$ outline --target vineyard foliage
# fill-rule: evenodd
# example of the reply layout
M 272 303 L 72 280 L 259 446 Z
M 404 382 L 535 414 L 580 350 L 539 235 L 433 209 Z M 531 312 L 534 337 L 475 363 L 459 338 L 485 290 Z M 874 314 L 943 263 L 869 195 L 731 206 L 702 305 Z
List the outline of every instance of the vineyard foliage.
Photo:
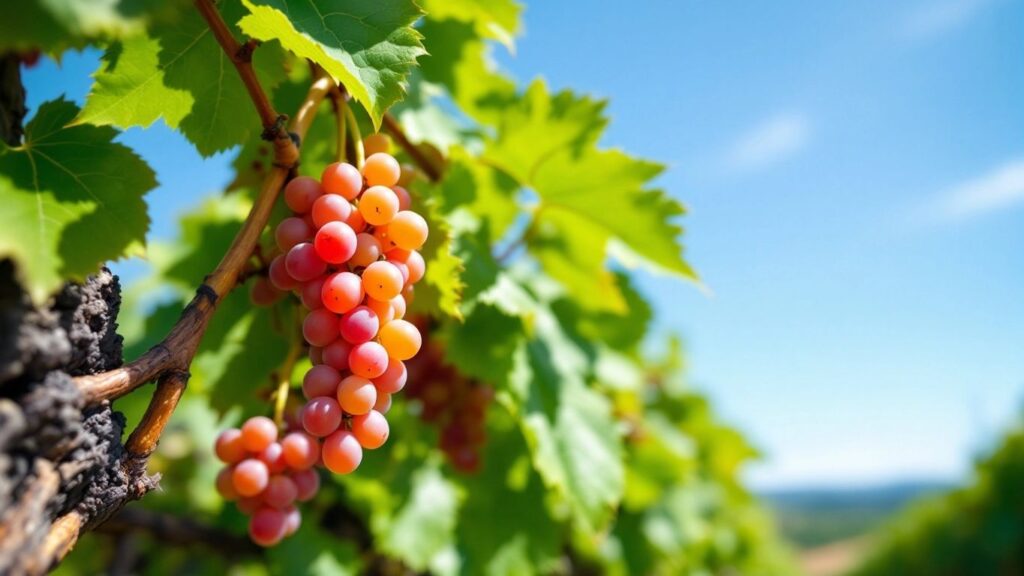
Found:
M 487 389 L 494 399 L 487 405 L 476 466 L 455 467 L 442 449 L 445 423 L 425 416 L 426 397 L 395 398 L 389 441 L 350 476 L 328 475 L 297 536 L 255 557 L 227 557 L 213 543 L 200 554 L 141 535 L 134 540 L 148 573 L 350 574 L 404 567 L 417 573 L 514 575 L 598 571 L 613 574 L 768 574 L 788 571 L 788 559 L 774 539 L 769 520 L 740 482 L 739 471 L 757 454 L 740 434 L 717 421 L 705 400 L 684 385 L 677 345 L 657 359 L 645 354 L 654 313 L 628 270 L 638 267 L 697 281 L 682 253 L 679 202 L 656 186 L 661 165 L 600 144 L 608 121 L 603 100 L 552 88 L 542 79 L 522 84 L 494 68 L 492 50 L 513 50 L 522 29 L 522 6 L 511 0 L 221 0 L 216 7 L 237 39 L 249 39 L 255 75 L 277 111 L 294 113 L 315 76 L 327 73 L 351 96 L 345 133 L 355 141 L 395 121 L 414 148 L 394 145 L 391 151 L 408 167 L 429 162 L 441 173 L 435 180 L 421 164 L 408 188 L 432 232 L 423 251 L 427 271 L 411 305 L 434 359 L 409 374 L 447 393 L 438 373 L 462 381 L 461 390 Z M 107 262 L 145 253 L 152 273 L 126 288 L 120 321 L 127 361 L 137 357 L 166 336 L 206 275 L 215 269 L 248 215 L 274 157 L 242 82 L 198 11 L 189 3 L 48 0 L 0 6 L 0 50 L 41 51 L 57 58 L 65 50 L 95 45 L 105 50 L 84 107 L 62 99 L 43 104 L 26 125 L 23 142 L 0 149 L 0 256 L 14 260 L 19 279 L 36 303 L 43 304 L 66 281 L 80 281 Z M 162 475 L 161 490 L 132 505 L 201 521 L 225 533 L 244 534 L 244 520 L 213 489 L 218 465 L 210 448 L 217 430 L 255 414 L 271 415 L 279 381 L 289 381 L 293 406 L 310 360 L 293 353 L 301 344 L 301 303 L 291 296 L 267 308 L 254 307 L 244 284 L 221 300 L 190 368 L 191 380 L 149 466 Z M 179 132 L 204 156 L 236 148 L 235 177 L 221 194 L 210 196 L 182 216 L 175 240 L 145 243 L 150 220 L 170 217 L 147 210 L 146 194 L 156 186 L 154 172 L 116 135 L 160 121 Z M 301 144 L 298 174 L 318 176 L 326 165 L 354 152 L 356 142 L 340 142 L 337 102 L 325 101 Z M 93 534 L 58 568 L 65 575 L 103 571 L 115 554 L 115 538 Z M 135 425 L 145 409 L 153 389 L 146 386 L 113 403 Z M 263 255 L 273 251 L 273 226 L 288 214 L 280 201 L 260 242 Z M 264 272 L 257 253 L 248 283 Z

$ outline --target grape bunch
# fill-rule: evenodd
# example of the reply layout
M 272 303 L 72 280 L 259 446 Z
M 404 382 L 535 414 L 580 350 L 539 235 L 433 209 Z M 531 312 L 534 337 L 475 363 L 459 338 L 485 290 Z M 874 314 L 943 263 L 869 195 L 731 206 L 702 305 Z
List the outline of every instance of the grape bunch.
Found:
M 443 349 L 436 345 L 429 345 L 409 368 L 411 376 L 406 392 L 410 399 L 418 403 L 421 420 L 437 426 L 440 434 L 439 444 L 452 466 L 462 473 L 473 473 L 478 471 L 481 465 L 481 452 L 486 442 L 486 411 L 494 395 L 493 388 L 466 377 L 443 361 Z
M 391 155 L 380 151 L 367 157 L 361 172 L 349 163 L 333 163 L 324 170 L 320 180 L 303 176 L 292 179 L 284 189 L 284 200 L 294 214 L 280 222 L 275 231 L 275 241 L 282 252 L 268 266 L 269 284 L 253 286 L 253 302 L 271 302 L 288 291 L 294 291 L 308 311 L 301 326 L 313 366 L 303 377 L 302 390 L 307 401 L 298 417 L 298 430 L 289 432 L 280 444 L 283 453 L 296 452 L 295 461 L 305 465 L 307 460 L 299 458 L 299 443 L 310 450 L 312 462 L 304 468 L 285 467 L 277 475 L 293 480 L 316 463 L 337 474 L 350 474 L 360 465 L 364 449 L 378 449 L 388 438 L 389 426 L 385 416 L 391 405 L 391 395 L 403 389 L 409 376 L 404 362 L 418 353 L 422 343 L 418 327 L 403 319 L 416 282 L 424 276 L 425 261 L 418 251 L 427 239 L 428 225 L 422 216 L 410 210 L 411 195 L 398 184 L 402 168 Z M 228 461 L 233 488 L 239 495 L 259 501 L 238 500 L 241 509 L 255 508 L 250 524 L 250 536 L 260 545 L 271 545 L 290 532 L 287 521 L 281 531 L 271 531 L 283 510 L 286 517 L 292 512 L 271 494 L 274 469 L 256 453 L 255 444 L 249 455 L 241 461 Z M 251 467 L 255 480 L 267 476 L 267 483 L 248 482 Z M 268 446 L 275 446 L 276 428 Z M 245 425 L 238 433 L 247 438 Z M 286 440 L 297 445 L 289 449 Z

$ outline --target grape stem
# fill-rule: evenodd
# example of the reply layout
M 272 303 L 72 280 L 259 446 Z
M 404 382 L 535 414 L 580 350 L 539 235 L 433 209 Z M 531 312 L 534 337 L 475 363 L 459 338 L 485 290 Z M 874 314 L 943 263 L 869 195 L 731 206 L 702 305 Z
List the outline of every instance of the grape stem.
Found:
M 361 170 L 365 161 L 365 152 L 360 129 L 357 121 L 351 106 L 346 106 L 344 110 L 347 122 L 350 126 L 350 130 L 354 151 L 356 168 Z
M 291 330 L 291 340 L 288 352 L 280 367 L 274 372 L 273 376 L 277 381 L 277 386 L 274 396 L 274 421 L 280 429 L 283 422 L 286 407 L 291 385 L 291 376 L 295 365 L 302 351 L 302 338 L 300 318 L 296 313 L 296 326 L 298 330 Z
M 432 182 L 438 182 L 441 176 L 441 171 L 408 137 L 396 119 L 390 113 L 385 113 L 383 117 L 383 128 L 387 132 L 428 178 Z

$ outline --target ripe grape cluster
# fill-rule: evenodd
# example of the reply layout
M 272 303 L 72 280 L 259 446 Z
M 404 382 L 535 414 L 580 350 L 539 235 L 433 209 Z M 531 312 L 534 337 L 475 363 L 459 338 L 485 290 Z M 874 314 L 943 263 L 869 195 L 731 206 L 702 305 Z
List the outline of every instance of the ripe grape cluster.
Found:
M 440 434 L 439 445 L 453 467 L 462 473 L 473 473 L 478 471 L 481 465 L 481 453 L 486 441 L 486 411 L 494 395 L 493 388 L 466 377 L 443 361 L 443 350 L 437 345 L 426 347 L 409 369 L 411 376 L 406 392 L 410 399 L 420 403 L 420 419 L 438 427 Z
M 337 474 L 349 474 L 359 466 L 365 449 L 378 449 L 389 437 L 389 425 L 384 415 L 391 406 L 391 395 L 403 389 L 407 380 L 405 361 L 415 356 L 422 344 L 418 327 L 403 319 L 415 283 L 423 277 L 426 267 L 419 251 L 429 234 L 425 218 L 410 210 L 411 197 L 398 183 L 402 172 L 397 160 L 383 151 L 367 157 L 361 172 L 349 163 L 333 163 L 324 170 L 320 180 L 302 176 L 292 179 L 284 189 L 285 202 L 294 214 L 280 222 L 275 231 L 275 241 L 283 253 L 272 260 L 268 268 L 269 284 L 253 286 L 253 302 L 271 302 L 287 291 L 294 291 L 308 310 L 301 327 L 313 366 L 303 377 L 302 390 L 306 400 L 295 427 L 280 443 L 276 442 L 276 428 L 269 419 L 251 418 L 240 431 L 227 430 L 224 434 L 245 439 L 259 432 L 269 439 L 265 445 L 252 441 L 243 457 L 222 460 L 229 465 L 218 484 L 226 498 L 237 493 L 242 511 L 253 510 L 249 533 L 256 543 L 270 546 L 293 531 L 299 516 L 291 507 L 290 490 L 279 486 L 304 479 L 316 463 Z M 274 468 L 265 450 L 282 452 L 282 467 Z M 286 459 L 291 453 L 296 465 Z

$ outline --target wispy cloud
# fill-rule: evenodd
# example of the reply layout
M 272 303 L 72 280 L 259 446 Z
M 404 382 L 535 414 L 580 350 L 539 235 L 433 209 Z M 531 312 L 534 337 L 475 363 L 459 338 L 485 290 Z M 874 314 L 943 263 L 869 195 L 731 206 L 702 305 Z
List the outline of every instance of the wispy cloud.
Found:
M 911 39 L 920 40 L 935 37 L 954 30 L 966 24 L 986 7 L 992 4 L 997 0 L 927 0 L 919 8 L 907 15 L 902 28 L 905 35 Z
M 959 184 L 938 196 L 937 201 L 926 210 L 927 220 L 942 223 L 963 221 L 990 213 L 1013 208 L 1024 205 L 1024 158 L 1018 158 L 996 167 L 976 178 Z
M 732 169 L 749 170 L 761 168 L 778 162 L 790 157 L 805 146 L 810 134 L 810 123 L 803 114 L 789 112 L 777 114 L 762 121 L 740 137 L 732 146 L 727 156 L 728 163 Z

